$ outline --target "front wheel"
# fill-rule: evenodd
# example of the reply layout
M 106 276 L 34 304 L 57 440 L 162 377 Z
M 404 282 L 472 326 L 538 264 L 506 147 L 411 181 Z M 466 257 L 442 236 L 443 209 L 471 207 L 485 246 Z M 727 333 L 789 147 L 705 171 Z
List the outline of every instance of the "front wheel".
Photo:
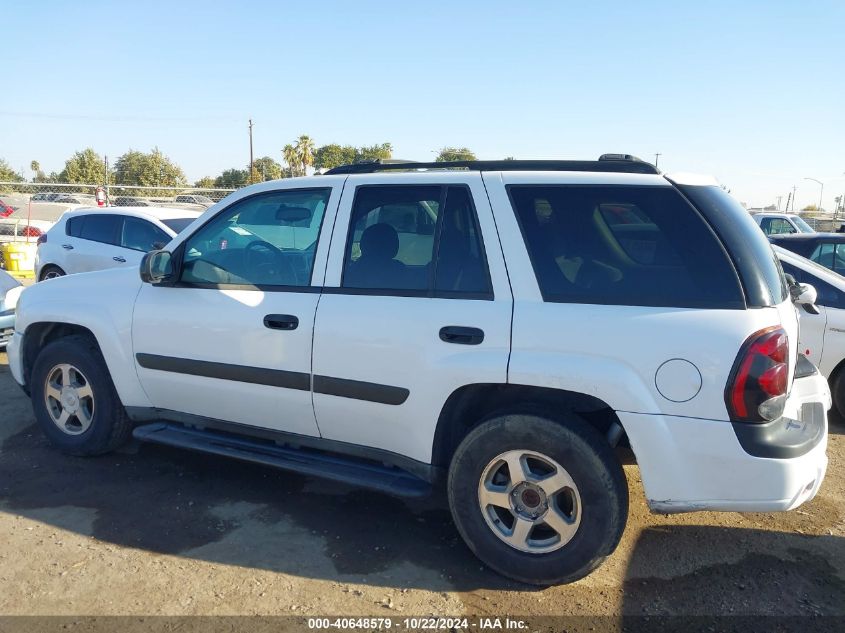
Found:
M 596 430 L 580 418 L 570 415 L 556 419 L 530 414 L 507 414 L 488 420 L 470 432 L 457 449 L 450 468 L 448 482 L 449 503 L 457 527 L 470 549 L 486 564 L 503 575 L 526 583 L 544 585 L 567 583 L 580 579 L 599 566 L 615 549 L 624 530 L 628 509 L 627 483 L 621 466 L 610 447 Z
M 120 401 L 98 347 L 87 337 L 71 336 L 50 342 L 38 355 L 31 374 L 31 397 L 36 420 L 51 443 L 65 453 L 76 455 L 96 455 L 111 451 L 126 442 L 130 437 L 132 425 Z

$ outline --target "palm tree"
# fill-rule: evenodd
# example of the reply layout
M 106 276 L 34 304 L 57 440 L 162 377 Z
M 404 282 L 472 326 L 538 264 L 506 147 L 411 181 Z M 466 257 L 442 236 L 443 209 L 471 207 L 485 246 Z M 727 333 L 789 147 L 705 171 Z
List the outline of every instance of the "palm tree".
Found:
M 301 135 L 297 141 L 295 148 L 297 153 L 302 170 L 302 175 L 306 175 L 306 168 L 312 166 L 314 161 L 314 157 L 315 145 L 313 140 L 307 135 Z
M 295 147 L 288 143 L 282 150 L 283 159 L 288 167 L 289 176 L 293 177 L 299 175 L 299 156 Z

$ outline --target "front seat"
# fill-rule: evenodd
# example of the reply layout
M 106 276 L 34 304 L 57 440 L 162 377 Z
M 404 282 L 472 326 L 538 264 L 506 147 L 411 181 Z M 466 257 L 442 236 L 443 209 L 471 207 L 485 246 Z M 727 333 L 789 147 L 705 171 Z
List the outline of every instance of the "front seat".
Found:
M 394 289 L 401 289 L 405 287 L 405 281 L 407 270 L 403 263 L 395 259 L 399 249 L 399 237 L 397 231 L 388 223 L 379 223 L 366 228 L 362 234 L 359 245 L 361 254 L 357 260 L 350 263 L 343 280 L 343 286 L 348 287 Z

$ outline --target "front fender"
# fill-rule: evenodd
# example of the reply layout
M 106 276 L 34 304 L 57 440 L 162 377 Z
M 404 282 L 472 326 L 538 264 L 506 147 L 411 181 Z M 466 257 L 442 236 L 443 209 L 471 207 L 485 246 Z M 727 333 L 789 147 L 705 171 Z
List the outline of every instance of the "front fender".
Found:
M 139 382 L 132 353 L 131 327 L 135 301 L 142 284 L 135 269 L 119 269 L 73 275 L 36 284 L 23 292 L 17 306 L 15 330 L 22 335 L 22 350 L 27 336 L 45 324 L 66 324 L 81 327 L 90 331 L 98 343 L 121 402 L 126 406 L 152 406 Z

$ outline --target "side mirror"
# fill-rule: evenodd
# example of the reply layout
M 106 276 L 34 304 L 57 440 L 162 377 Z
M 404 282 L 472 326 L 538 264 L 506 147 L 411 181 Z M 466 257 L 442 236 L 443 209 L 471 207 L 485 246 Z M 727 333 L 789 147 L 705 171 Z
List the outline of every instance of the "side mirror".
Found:
M 172 254 L 164 250 L 154 250 L 144 255 L 140 265 L 140 275 L 141 279 L 144 283 L 157 284 L 169 276 L 173 274 Z
M 805 311 L 811 314 L 819 314 L 820 312 L 817 306 L 815 305 L 817 300 L 817 291 L 812 285 L 806 284 L 797 284 L 795 292 L 793 295 L 793 302 L 798 305 L 802 306 Z

